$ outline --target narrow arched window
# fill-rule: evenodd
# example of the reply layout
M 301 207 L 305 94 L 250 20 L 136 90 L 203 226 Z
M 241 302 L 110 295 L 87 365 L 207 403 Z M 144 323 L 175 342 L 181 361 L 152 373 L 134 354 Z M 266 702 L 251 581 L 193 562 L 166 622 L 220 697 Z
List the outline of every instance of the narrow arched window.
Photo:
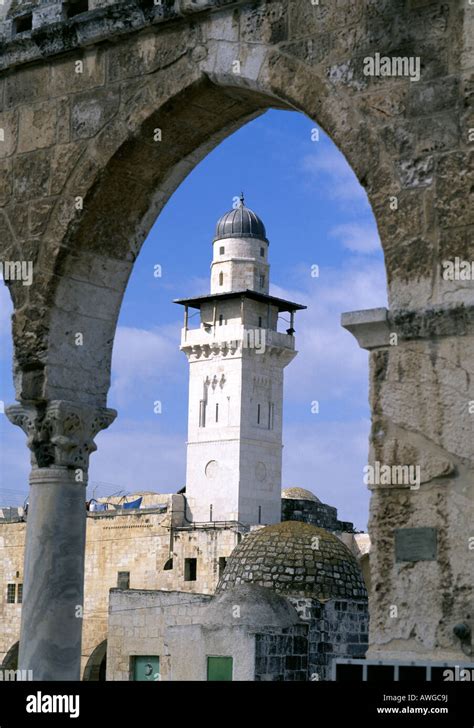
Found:
M 221 271 L 219 274 L 219 285 L 222 286 L 224 281 L 224 275 Z

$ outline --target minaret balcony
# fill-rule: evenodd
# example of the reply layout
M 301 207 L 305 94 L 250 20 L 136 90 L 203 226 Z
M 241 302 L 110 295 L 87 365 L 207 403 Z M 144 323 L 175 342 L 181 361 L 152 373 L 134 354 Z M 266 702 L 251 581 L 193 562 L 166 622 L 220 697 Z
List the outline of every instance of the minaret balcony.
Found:
M 259 353 L 270 350 L 295 351 L 295 339 L 292 335 L 258 327 L 252 328 L 241 324 L 213 325 L 203 325 L 197 329 L 189 329 L 183 328 L 181 334 L 181 350 L 199 357 L 207 358 L 214 354 L 234 354 L 245 349 L 254 349 Z

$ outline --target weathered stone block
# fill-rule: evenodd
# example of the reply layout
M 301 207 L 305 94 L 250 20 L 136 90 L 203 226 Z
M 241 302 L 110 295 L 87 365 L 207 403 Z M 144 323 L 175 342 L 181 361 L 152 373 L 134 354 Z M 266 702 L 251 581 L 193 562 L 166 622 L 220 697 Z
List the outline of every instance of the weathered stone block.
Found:
M 23 249 L 29 236 L 28 219 L 30 202 L 27 203 L 15 204 L 9 206 L 8 211 L 8 217 L 11 227 L 14 232 L 16 239 L 22 243 L 22 247 Z M 37 248 L 36 244 L 30 244 L 30 248 L 27 253 L 27 259 L 30 260 L 37 256 Z
M 408 115 L 413 116 L 427 116 L 442 111 L 447 110 L 451 111 L 457 107 L 460 100 L 459 79 L 455 77 L 450 77 L 432 81 L 427 83 L 419 82 L 410 83 L 410 95 L 407 110 Z
M 19 132 L 18 153 L 27 152 L 51 146 L 55 142 L 56 138 L 57 108 L 55 102 L 44 102 L 39 104 L 25 106 L 20 109 Z
M 304 3 L 298 2 L 289 3 L 289 10 L 290 30 L 293 38 L 307 37 L 318 34 L 332 28 L 342 27 L 354 23 L 361 17 L 362 11 L 362 5 L 352 0 L 338 0 L 337 3 L 312 5 L 310 1 Z
M 29 212 L 29 230 L 32 236 L 42 235 L 45 229 L 54 205 L 54 200 L 48 200 L 44 201 L 34 202 L 30 205 Z
M 474 224 L 474 151 L 463 153 L 459 152 L 441 157 L 438 162 L 436 186 L 436 208 L 439 218 L 440 227 L 457 227 L 461 222 L 465 225 Z
M 70 141 L 70 102 L 69 97 L 63 97 L 57 101 L 58 106 L 57 107 L 58 111 L 57 116 L 57 144 L 65 144 Z
M 330 32 L 314 37 L 290 42 L 282 44 L 282 50 L 287 53 L 303 61 L 312 65 L 317 65 L 327 58 L 331 52 L 333 47 L 333 38 Z
M 398 171 L 400 180 L 402 187 L 409 188 L 418 188 L 428 186 L 433 182 L 434 170 L 434 158 L 430 154 L 425 156 L 407 159 L 402 159 L 398 164 Z
M 57 145 L 51 160 L 51 167 L 50 194 L 59 194 L 63 188 L 68 178 L 74 169 L 84 148 L 83 144 L 71 143 L 72 144 Z
M 93 137 L 110 121 L 117 111 L 119 106 L 119 93 L 117 89 L 112 88 L 105 90 L 89 91 L 74 97 L 72 101 L 71 116 L 72 139 L 83 139 Z
M 141 76 L 167 66 L 171 64 L 187 53 L 188 49 L 196 46 L 195 32 L 191 29 L 188 33 L 181 33 L 178 37 L 174 34 L 164 32 L 159 35 L 155 34 L 147 34 L 133 43 L 114 47 L 108 52 L 107 69 L 107 80 L 111 82 L 137 76 Z
M 249 6 L 242 8 L 240 15 L 240 40 L 243 42 L 253 42 L 278 43 L 288 38 L 288 8 L 289 6 L 287 2 L 278 1 L 270 3 L 266 6 L 261 7 Z
M 97 49 L 80 50 L 71 54 L 65 59 L 60 59 L 54 62 L 51 67 L 51 96 L 62 96 L 68 94 L 75 93 L 102 86 L 105 80 L 105 53 Z
M 11 196 L 12 192 L 12 160 L 4 160 L 0 162 L 0 206 L 3 206 L 7 204 Z
M 29 68 L 21 68 L 12 76 L 7 77 L 6 81 L 5 98 L 5 105 L 7 108 L 24 103 L 30 104 L 38 100 L 47 98 L 50 94 L 49 79 L 50 81 L 50 67 L 46 64 L 36 66 Z
M 24 200 L 45 196 L 47 192 L 50 170 L 50 161 L 48 152 L 45 150 L 39 150 L 18 156 L 14 161 L 13 170 L 14 178 L 13 191 L 16 198 Z
M 7 111 L 0 114 L 0 158 L 10 157 L 16 150 L 18 138 L 18 113 L 15 111 Z

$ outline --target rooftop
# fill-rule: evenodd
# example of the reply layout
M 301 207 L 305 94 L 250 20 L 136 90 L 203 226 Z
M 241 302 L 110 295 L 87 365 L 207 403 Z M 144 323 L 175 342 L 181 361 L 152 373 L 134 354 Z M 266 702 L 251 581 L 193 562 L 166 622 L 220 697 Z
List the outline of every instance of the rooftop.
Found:
M 289 312 L 299 310 L 305 310 L 307 307 L 303 305 L 249 289 L 217 294 L 207 294 L 199 297 L 180 299 L 175 299 L 174 303 L 191 307 L 192 308 L 200 309 L 203 304 L 215 301 L 219 301 L 243 297 L 269 304 L 277 307 L 280 312 Z

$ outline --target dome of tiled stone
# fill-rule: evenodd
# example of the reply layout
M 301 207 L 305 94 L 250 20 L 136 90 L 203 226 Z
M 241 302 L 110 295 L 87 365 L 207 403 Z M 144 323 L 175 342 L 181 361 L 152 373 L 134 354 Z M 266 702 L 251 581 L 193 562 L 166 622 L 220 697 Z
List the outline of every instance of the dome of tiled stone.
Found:
M 282 493 L 282 498 L 298 500 L 307 500 L 316 502 L 320 502 L 319 498 L 310 491 L 306 489 L 298 487 L 291 487 L 283 490 Z
M 333 598 L 348 599 L 367 599 L 367 594 L 361 571 L 355 558 L 344 544 L 336 537 L 327 531 L 309 524 L 297 521 L 286 521 L 250 532 L 233 551 L 217 588 L 217 593 L 233 588 L 243 583 L 252 583 L 272 589 L 279 593 L 290 596 L 305 596 L 325 600 Z

